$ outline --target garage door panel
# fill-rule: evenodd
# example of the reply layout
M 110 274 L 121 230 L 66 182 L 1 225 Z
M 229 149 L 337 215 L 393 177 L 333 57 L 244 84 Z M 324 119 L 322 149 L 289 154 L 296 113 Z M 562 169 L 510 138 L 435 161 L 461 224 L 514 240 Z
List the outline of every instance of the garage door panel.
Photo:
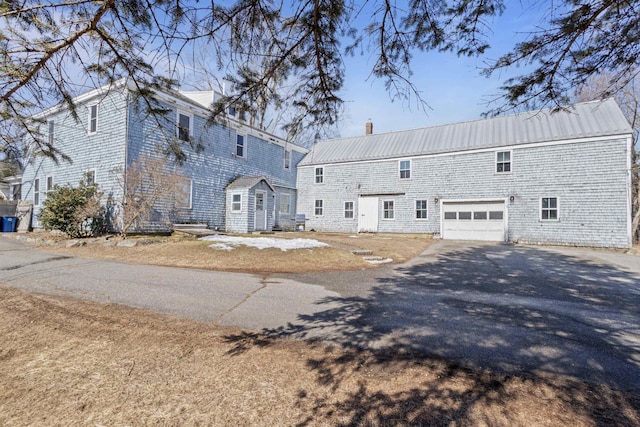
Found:
M 471 240 L 504 241 L 505 231 L 505 214 L 504 216 L 505 204 L 501 200 L 500 202 L 447 202 L 443 203 L 443 238 L 448 239 Z

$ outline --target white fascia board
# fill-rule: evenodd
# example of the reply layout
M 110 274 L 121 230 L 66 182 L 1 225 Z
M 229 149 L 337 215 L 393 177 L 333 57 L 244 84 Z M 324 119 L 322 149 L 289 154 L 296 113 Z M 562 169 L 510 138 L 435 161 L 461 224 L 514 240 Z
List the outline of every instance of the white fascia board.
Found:
M 633 138 L 631 134 L 627 138 L 627 168 L 628 172 L 627 185 L 627 227 L 628 247 L 631 248 L 633 243 L 633 231 L 632 233 L 633 213 L 632 207 L 633 201 L 632 191 L 633 179 L 633 169 L 632 158 L 631 154 L 634 149 L 633 144 Z
M 359 160 L 324 163 L 303 164 L 305 165 L 298 164 L 298 169 L 310 167 L 329 166 L 347 164 L 375 163 L 383 161 L 394 161 L 410 159 L 432 158 L 466 154 L 473 154 L 486 152 L 505 151 L 512 151 L 520 149 L 573 144 L 624 139 L 630 138 L 630 133 L 623 133 L 619 134 L 594 137 L 578 138 L 554 141 L 520 144 L 516 144 L 487 148 L 446 152 L 444 153 L 422 154 L 411 156 L 406 155 L 380 158 L 367 160 Z

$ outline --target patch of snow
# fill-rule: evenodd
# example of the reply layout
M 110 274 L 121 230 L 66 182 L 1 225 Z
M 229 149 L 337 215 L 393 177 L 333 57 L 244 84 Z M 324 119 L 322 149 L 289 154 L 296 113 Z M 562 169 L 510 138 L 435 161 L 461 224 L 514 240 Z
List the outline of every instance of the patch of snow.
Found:
M 223 250 L 230 251 L 234 249 L 233 247 L 223 243 L 215 243 L 210 245 L 209 244 L 209 248 L 220 250 Z
M 276 248 L 283 251 L 301 249 L 330 246 L 328 244 L 312 239 L 297 238 L 295 239 L 288 239 L 260 237 L 242 237 L 219 235 L 213 235 L 200 238 L 199 240 L 217 242 L 210 246 L 216 249 L 230 250 L 235 246 L 243 245 L 248 246 L 255 247 L 259 249 L 272 248 Z
M 374 265 L 390 263 L 391 262 L 393 262 L 393 260 L 389 258 L 385 258 L 387 259 L 377 259 L 365 260 L 369 263 Z

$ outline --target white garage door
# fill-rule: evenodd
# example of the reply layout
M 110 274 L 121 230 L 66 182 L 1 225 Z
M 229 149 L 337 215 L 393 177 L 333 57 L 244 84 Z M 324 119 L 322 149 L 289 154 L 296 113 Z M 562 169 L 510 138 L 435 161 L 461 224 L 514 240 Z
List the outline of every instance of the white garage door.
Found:
M 505 205 L 503 201 L 493 201 L 491 202 L 446 202 L 442 204 L 443 212 L 443 231 L 442 236 L 445 239 L 500 241 L 505 241 Z

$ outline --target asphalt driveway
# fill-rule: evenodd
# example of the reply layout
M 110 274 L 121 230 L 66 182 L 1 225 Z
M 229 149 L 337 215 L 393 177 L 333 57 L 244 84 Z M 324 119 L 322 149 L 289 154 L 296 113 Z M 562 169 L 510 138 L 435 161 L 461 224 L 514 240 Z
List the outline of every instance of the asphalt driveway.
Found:
M 468 366 L 493 368 L 516 373 L 529 372 L 536 375 L 560 373 L 621 389 L 640 390 L 640 257 L 607 251 L 550 248 L 446 241 L 438 242 L 419 257 L 403 265 L 359 272 L 263 276 L 135 265 L 62 256 L 36 250 L 12 240 L 0 238 L 0 283 L 31 290 L 136 306 L 212 322 L 264 331 L 267 335 L 329 340 L 357 348 L 382 348 L 444 357 Z

